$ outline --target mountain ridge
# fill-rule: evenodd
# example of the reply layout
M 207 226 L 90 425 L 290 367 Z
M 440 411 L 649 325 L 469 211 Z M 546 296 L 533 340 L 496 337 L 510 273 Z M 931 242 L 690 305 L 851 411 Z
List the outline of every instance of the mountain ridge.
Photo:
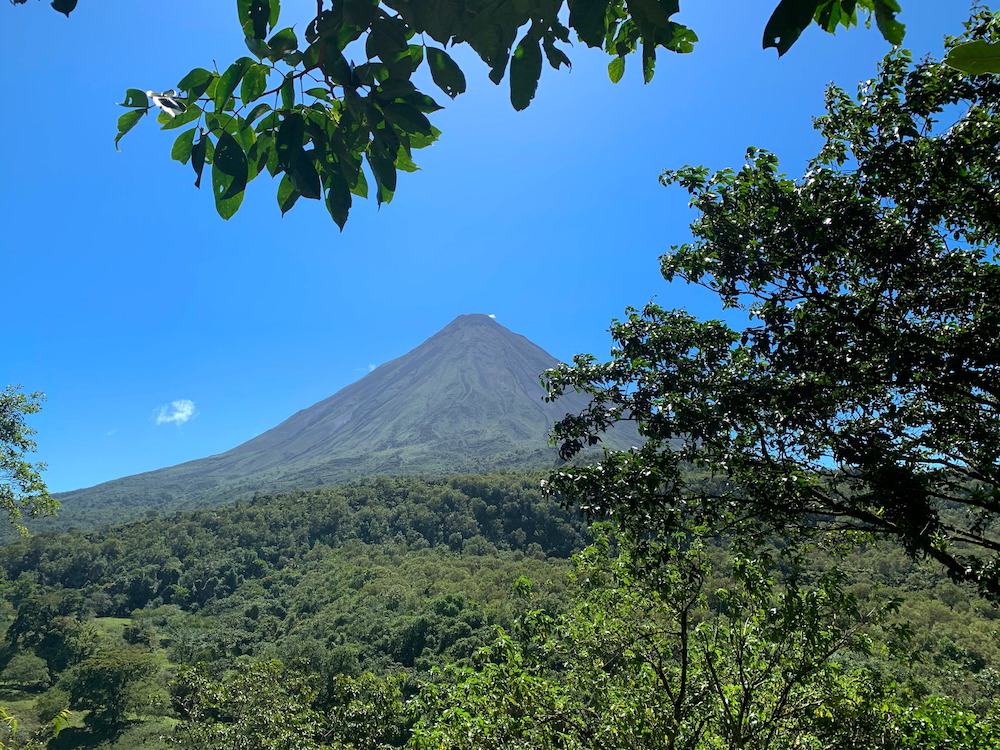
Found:
M 76 509 L 118 509 L 131 518 L 148 509 L 160 511 L 222 504 L 248 494 L 335 485 L 369 476 L 417 474 L 436 475 L 558 466 L 557 450 L 548 443 L 548 432 L 556 420 L 587 407 L 586 396 L 572 393 L 551 404 L 542 400 L 544 390 L 539 379 L 542 372 L 558 364 L 558 360 L 525 337 L 507 329 L 485 314 L 461 315 L 411 351 L 384 364 L 325 399 L 299 411 L 276 426 L 226 452 L 56 495 L 64 505 L 60 516 L 74 516 Z M 607 437 L 610 447 L 627 447 L 640 439 L 634 431 L 619 429 Z

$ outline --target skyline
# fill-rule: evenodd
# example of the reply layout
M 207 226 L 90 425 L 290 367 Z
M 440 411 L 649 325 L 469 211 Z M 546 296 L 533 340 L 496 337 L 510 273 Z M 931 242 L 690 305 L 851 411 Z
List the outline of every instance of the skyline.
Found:
M 812 27 L 783 59 L 759 48 L 768 9 L 726 2 L 720 7 L 682 12 L 702 39 L 690 56 L 661 54 L 655 79 L 646 87 L 632 60 L 618 86 L 607 81 L 606 57 L 575 44 L 572 72 L 546 69 L 530 109 L 514 113 L 504 88 L 487 83 L 484 66 L 468 60 L 469 92 L 453 101 L 431 92 L 444 109 L 431 119 L 443 132 L 438 143 L 414 155 L 422 171 L 404 175 L 391 205 L 358 200 L 342 234 L 317 202 L 302 201 L 282 219 L 274 201 L 274 185 L 265 175 L 250 185 L 242 210 L 228 223 L 216 216 L 209 190 L 193 190 L 191 169 L 168 159 L 173 136 L 141 122 L 114 150 L 115 119 L 126 87 L 166 90 L 191 68 L 241 55 L 234 10 L 182 1 L 165 8 L 89 1 L 65 19 L 43 4 L 3 8 L 7 28 L 19 29 L 4 52 L 0 80 L 20 107 L 6 125 L 9 163 L 2 189 L 9 330 L 0 381 L 48 393 L 43 412 L 30 418 L 40 449 L 29 458 L 50 464 L 43 476 L 56 493 L 227 451 L 419 345 L 460 314 L 483 312 L 563 360 L 583 351 L 607 357 L 610 320 L 653 299 L 665 307 L 684 307 L 705 318 L 724 314 L 713 295 L 661 279 L 656 258 L 671 245 L 686 241 L 692 215 L 682 190 L 657 185 L 661 170 L 689 164 L 739 168 L 748 145 L 777 153 L 785 171 L 795 177 L 820 143 L 810 119 L 822 113 L 823 85 L 830 80 L 852 92 L 889 48 L 874 29 L 850 29 L 831 37 Z M 914 55 L 941 54 L 943 34 L 959 34 L 967 8 L 906 0 L 901 16 Z M 109 42 L 109 28 L 125 30 Z

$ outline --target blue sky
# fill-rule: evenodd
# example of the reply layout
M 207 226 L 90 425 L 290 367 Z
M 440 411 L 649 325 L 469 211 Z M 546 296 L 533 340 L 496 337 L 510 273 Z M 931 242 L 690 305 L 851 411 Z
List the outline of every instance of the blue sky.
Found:
M 565 360 L 577 352 L 608 353 L 610 319 L 651 300 L 713 318 L 721 314 L 713 297 L 658 276 L 658 255 L 685 239 L 692 216 L 683 192 L 658 186 L 660 171 L 698 162 L 714 168 L 739 167 L 750 144 L 775 151 L 790 174 L 797 174 L 819 143 L 810 121 L 822 111 L 823 89 L 831 80 L 850 89 L 872 73 L 888 46 L 874 30 L 856 28 L 833 37 L 811 28 L 783 59 L 760 49 L 760 35 L 775 0 L 686 2 L 680 17 L 702 38 L 693 54 L 682 56 L 661 52 L 654 82 L 643 87 L 637 59 L 617 86 L 606 79 L 607 57 L 575 45 L 572 72 L 545 69 L 535 101 L 525 113 L 511 110 L 505 86 L 493 87 L 481 62 L 463 57 L 470 89 L 432 117 L 444 135 L 416 157 L 423 171 L 403 176 L 394 203 L 378 209 L 373 201 L 358 201 L 342 234 L 317 202 L 303 200 L 282 219 L 267 175 L 252 183 L 241 211 L 229 223 L 217 218 L 209 190 L 194 190 L 191 169 L 168 159 L 173 136 L 144 121 L 114 149 L 115 123 L 125 88 L 168 89 L 193 67 L 224 66 L 244 53 L 233 2 L 82 0 L 70 20 L 53 12 L 45 2 L 0 6 L 5 43 L 0 51 L 5 169 L 0 188 L 5 326 L 0 385 L 17 383 L 48 394 L 44 411 L 32 419 L 50 490 L 63 491 L 222 452 L 260 433 L 422 342 L 461 313 L 483 312 Z M 942 35 L 958 33 L 969 8 L 963 1 L 903 0 L 906 43 L 917 54 L 940 53 Z M 314 2 L 284 0 L 282 25 L 304 26 Z

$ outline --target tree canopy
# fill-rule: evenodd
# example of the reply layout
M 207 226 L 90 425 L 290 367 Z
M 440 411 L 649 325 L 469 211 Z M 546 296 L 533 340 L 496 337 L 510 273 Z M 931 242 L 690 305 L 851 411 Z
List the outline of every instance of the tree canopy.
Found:
M 58 506 L 58 502 L 49 495 L 41 476 L 44 464 L 25 460 L 25 454 L 35 450 L 36 445 L 30 436 L 35 432 L 26 425 L 26 416 L 38 412 L 43 395 L 39 393 L 26 394 L 21 392 L 20 386 L 9 386 L 0 392 L 0 511 L 4 512 L 14 527 L 23 533 L 24 529 L 18 522 L 24 513 L 33 516 L 53 513 Z
M 239 210 L 247 184 L 265 170 L 278 180 L 277 203 L 283 214 L 302 197 L 321 200 L 342 229 L 354 198 L 373 195 L 380 204 L 394 198 L 398 171 L 416 171 L 412 152 L 430 145 L 440 135 L 427 116 L 441 108 L 422 88 L 426 74 L 445 95 L 453 98 L 467 90 L 466 74 L 447 49 L 464 44 L 485 62 L 495 85 L 508 78 L 512 106 L 525 109 L 535 95 L 544 62 L 557 69 L 571 64 L 568 52 L 572 37 L 611 56 L 607 72 L 615 83 L 625 74 L 626 60 L 637 55 L 645 82 L 653 78 L 658 51 L 691 53 L 698 39 L 694 30 L 673 19 L 680 10 L 679 0 L 517 0 L 334 0 L 317 2 L 315 16 L 305 23 L 282 25 L 280 0 L 238 0 L 238 20 L 249 54 L 222 68 L 198 67 L 179 78 L 174 90 L 156 92 L 137 88 L 126 91 L 115 144 L 147 114 L 153 114 L 163 129 L 180 131 L 171 150 L 172 158 L 192 166 L 199 188 L 208 166 L 217 212 L 227 220 Z M 763 29 L 763 46 L 784 53 L 813 22 L 827 31 L 853 26 L 865 15 L 893 45 L 902 42 L 905 27 L 895 18 L 901 7 L 894 0 L 780 0 Z M 54 0 L 52 7 L 68 16 L 76 7 L 77 0 Z
M 643 448 L 608 455 L 600 466 L 562 471 L 552 487 L 576 499 L 594 516 L 614 515 L 642 530 L 700 527 L 715 532 L 738 530 L 750 536 L 797 528 L 803 531 L 852 530 L 900 539 L 911 554 L 936 559 L 957 579 L 974 582 L 989 594 L 1000 596 L 1000 271 L 996 254 L 1000 231 L 1000 78 L 968 76 L 932 59 L 914 63 L 904 50 L 884 58 L 878 77 L 861 85 L 856 97 L 831 86 L 825 114 L 815 122 L 825 142 L 800 179 L 783 175 L 773 154 L 750 148 L 744 167 L 716 173 L 696 166 L 663 173 L 662 183 L 683 186 L 700 215 L 692 227 L 694 242 L 674 247 L 662 259 L 663 276 L 705 286 L 719 295 L 726 306 L 748 312 L 751 324 L 744 330 L 651 305 L 613 324 L 614 358 L 605 364 L 585 355 L 549 374 L 551 397 L 576 388 L 593 396 L 591 408 L 558 424 L 556 434 L 566 458 L 599 439 L 600 431 L 618 420 L 635 419 L 647 440 Z M 994 43 L 1000 33 L 997 17 L 983 12 L 971 21 L 964 38 Z

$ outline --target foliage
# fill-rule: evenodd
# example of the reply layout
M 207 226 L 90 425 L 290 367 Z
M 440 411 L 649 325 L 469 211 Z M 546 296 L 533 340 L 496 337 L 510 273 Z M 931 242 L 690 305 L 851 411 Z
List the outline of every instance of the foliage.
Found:
M 88 658 L 75 667 L 66 680 L 72 708 L 88 710 L 87 723 L 98 732 L 117 730 L 126 720 L 127 714 L 148 703 L 150 696 L 149 680 L 158 670 L 153 659 L 149 654 L 131 650 L 102 651 Z
M 175 687 L 175 702 L 179 713 L 185 720 L 183 727 L 172 739 L 181 748 L 227 747 L 236 748 L 260 748 L 270 750 L 295 750 L 321 747 L 325 728 L 322 715 L 311 706 L 316 692 L 300 674 L 285 669 L 278 660 L 247 665 L 228 680 L 215 681 L 201 668 L 182 669 Z
M 44 660 L 32 653 L 18 653 L 9 661 L 0 674 L 0 679 L 5 683 L 29 688 L 47 684 L 51 681 L 47 664 Z
M 713 590 L 712 569 L 705 551 L 676 536 L 662 566 L 639 577 L 628 553 L 609 558 L 607 546 L 591 548 L 578 559 L 578 592 L 573 608 L 559 617 L 530 612 L 515 636 L 503 635 L 484 657 L 483 668 L 452 673 L 449 678 L 426 686 L 419 698 L 425 716 L 415 728 L 415 748 L 627 748 L 661 746 L 667 748 L 759 748 L 885 746 L 879 738 L 885 733 L 881 705 L 890 694 L 872 671 L 843 669 L 837 661 L 850 654 L 868 655 L 877 647 L 873 630 L 893 606 L 866 608 L 843 587 L 843 577 L 834 570 L 809 583 L 794 570 L 783 586 L 768 578 L 765 561 L 736 558 L 728 587 Z
M 991 42 L 973 35 L 972 39 L 956 45 L 949 50 L 943 62 L 965 73 L 970 74 L 1000 73 L 1000 42 Z
M 186 720 L 171 739 L 175 746 L 197 750 L 204 747 L 251 748 L 267 750 L 377 750 L 401 746 L 404 734 L 396 724 L 403 710 L 399 680 L 365 674 L 356 678 L 342 675 L 337 678 L 335 689 L 336 700 L 328 710 L 320 711 L 316 704 L 318 693 L 309 677 L 299 670 L 287 668 L 278 659 L 245 665 L 221 680 L 213 680 L 204 668 L 187 668 L 182 670 L 174 687 L 179 714 Z
M 27 427 L 25 417 L 41 410 L 40 402 L 45 398 L 41 393 L 24 394 L 20 392 L 20 386 L 9 386 L 0 392 L 0 510 L 5 513 L 15 529 L 24 534 L 26 530 L 17 522 L 25 512 L 32 517 L 54 513 L 59 503 L 49 495 L 41 476 L 45 464 L 26 461 L 24 455 L 36 449 L 36 443 L 30 437 L 35 431 Z
M 906 52 L 893 52 L 883 61 L 878 78 L 861 85 L 856 99 L 834 86 L 827 93 L 827 113 L 816 121 L 825 142 L 799 181 L 779 173 L 777 157 L 753 148 L 744 167 L 712 174 L 701 166 L 666 172 L 661 181 L 685 187 L 701 217 L 691 226 L 696 242 L 672 248 L 662 259 L 663 276 L 706 286 L 728 306 L 749 312 L 752 324 L 744 331 L 651 305 L 612 326 L 616 347 L 608 364 L 583 355 L 548 375 L 551 397 L 576 388 L 593 396 L 592 407 L 555 428 L 567 458 L 617 420 L 635 419 L 648 442 L 638 450 L 609 454 L 599 467 L 567 470 L 554 477 L 551 488 L 579 501 L 592 516 L 613 514 L 643 530 L 698 526 L 750 536 L 779 531 L 854 530 L 898 539 L 912 555 L 932 557 L 956 579 L 973 582 L 990 595 L 1000 595 L 1000 335 L 1000 268 L 995 253 L 1000 231 L 1000 77 L 966 76 L 932 59 L 914 64 Z M 1000 32 L 999 20 L 984 12 L 971 21 L 968 36 L 994 41 Z
M 545 60 L 555 69 L 571 65 L 566 48 L 573 33 L 584 45 L 601 49 L 611 57 L 609 76 L 617 83 L 631 54 L 640 52 L 643 80 L 653 78 L 659 48 L 678 53 L 692 52 L 698 35 L 673 17 L 679 12 L 679 0 L 542 0 L 503 4 L 488 0 L 354 0 L 318 1 L 313 20 L 280 28 L 280 0 L 239 0 L 238 17 L 249 53 L 220 71 L 197 67 L 181 78 L 174 89 L 162 92 L 129 89 L 121 105 L 129 109 L 119 119 L 116 143 L 150 111 L 164 130 L 182 129 L 171 150 L 171 158 L 192 165 L 198 187 L 208 166 L 217 212 L 227 220 L 240 208 L 247 183 L 265 171 L 278 178 L 277 203 L 283 214 L 301 197 L 322 200 L 335 222 L 343 229 L 354 197 L 368 197 L 371 189 L 380 204 L 394 198 L 398 171 L 414 171 L 413 152 L 432 144 L 440 134 L 427 117 L 441 107 L 416 85 L 418 70 L 452 99 L 466 90 L 466 74 L 446 49 L 465 44 L 489 66 L 489 79 L 499 85 L 509 66 L 510 98 L 515 109 L 525 109 L 534 98 Z M 857 24 L 859 10 L 874 18 L 882 35 L 893 44 L 901 43 L 904 27 L 894 17 L 901 9 L 895 0 L 781 0 L 765 26 L 763 44 L 784 53 L 812 21 L 830 32 Z M 69 15 L 77 0 L 54 0 L 53 7 Z
M 17 717 L 0 706 L 0 748 L 18 748 L 22 750 L 42 750 L 46 745 L 46 740 L 50 737 L 58 737 L 59 733 L 68 725 L 68 710 L 62 710 L 46 722 L 47 726 L 38 731 L 26 735 Z

